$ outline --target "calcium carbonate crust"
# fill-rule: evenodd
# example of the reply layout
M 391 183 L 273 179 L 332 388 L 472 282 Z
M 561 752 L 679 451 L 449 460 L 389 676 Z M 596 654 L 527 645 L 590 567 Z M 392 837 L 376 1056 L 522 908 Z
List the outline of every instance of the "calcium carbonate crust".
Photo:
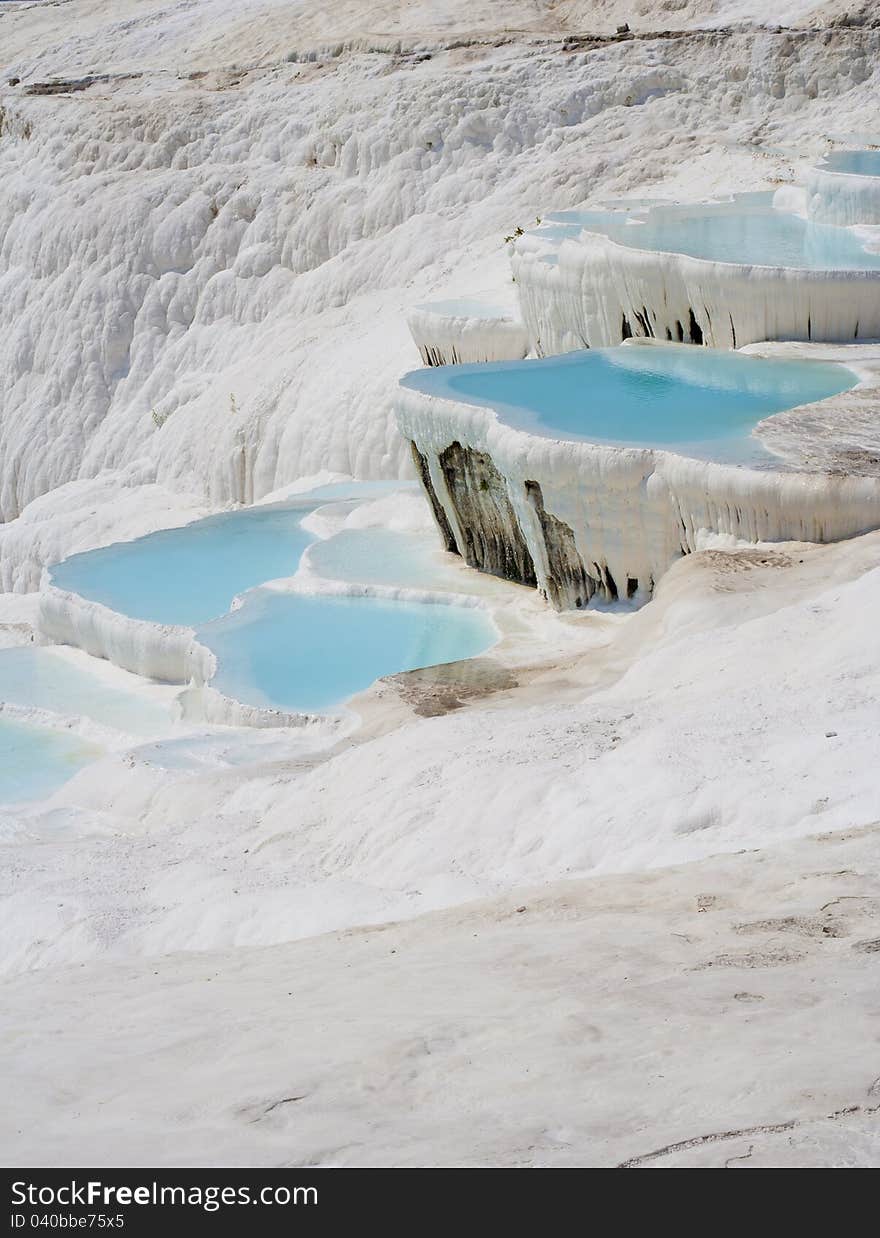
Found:
M 538 355 L 551 355 L 581 348 L 615 345 L 632 336 L 730 349 L 766 340 L 821 341 L 843 343 L 880 338 L 880 270 L 835 271 L 762 266 L 711 261 L 682 254 L 631 248 L 594 233 L 583 232 L 577 240 L 563 240 L 554 261 L 547 261 L 548 250 L 536 237 L 526 236 L 514 243 L 511 260 L 530 346 Z
M 854 391 L 764 420 L 755 430 L 771 447 L 777 440 L 791 455 L 775 469 L 762 470 L 691 459 L 669 451 L 599 445 L 540 437 L 504 425 L 493 410 L 400 388 L 395 405 L 401 433 L 412 441 L 426 466 L 423 483 L 433 497 L 441 533 L 471 560 L 490 543 L 500 543 L 508 562 L 532 562 L 536 586 L 560 607 L 584 606 L 593 594 L 646 601 L 664 572 L 681 556 L 694 552 L 707 532 L 746 542 L 834 542 L 880 526 L 880 471 L 875 450 L 873 470 L 810 471 L 810 420 L 846 422 L 848 409 L 868 406 L 878 395 L 877 378 L 870 376 Z M 452 495 L 442 456 L 456 445 L 466 451 L 480 478 L 465 498 Z M 490 530 L 480 493 L 494 485 L 493 469 L 502 477 L 509 506 L 493 507 Z M 566 578 L 574 572 L 576 580 L 554 578 L 553 555 L 562 555 Z M 507 555 L 507 549 L 525 542 L 528 554 Z M 791 430 L 803 416 L 805 428 L 798 437 Z M 493 560 L 489 547 L 489 569 L 508 574 Z M 817 451 L 828 445 L 817 435 Z M 571 553 L 571 537 L 580 565 Z
M 127 18 L 102 23 L 92 4 L 83 35 L 49 5 L 4 16 L 0 84 L 0 291 L 0 518 L 11 522 L 39 495 L 140 459 L 150 461 L 157 484 L 213 507 L 255 500 L 321 467 L 370 478 L 411 475 L 408 453 L 395 428 L 390 391 L 414 357 L 401 306 L 457 292 L 454 281 L 485 287 L 504 266 L 503 238 L 552 203 L 571 208 L 593 197 L 641 193 L 678 175 L 690 195 L 785 179 L 787 159 L 754 146 L 754 134 L 772 119 L 786 141 L 810 145 L 844 109 L 852 124 L 867 127 L 875 113 L 877 32 L 868 29 L 699 31 L 591 45 L 510 36 L 475 44 L 436 32 L 410 57 L 391 44 L 302 42 L 302 22 L 316 23 L 315 13 L 273 6 L 245 22 L 219 0 L 206 0 L 195 32 L 193 10 L 181 3 L 159 17 L 130 4 Z M 30 93 L 52 79 L 85 79 L 98 62 L 126 70 L 68 92 Z M 283 18 L 289 53 L 272 58 Z M 720 131 L 731 145 L 722 166 L 715 156 Z M 229 50 L 253 39 L 252 57 Z M 33 588 L 18 572 L 10 588 Z
M 809 217 L 819 223 L 841 226 L 865 225 L 870 226 L 880 224 L 880 177 L 835 171 L 820 165 L 809 170 L 804 178 L 804 184 L 807 195 L 807 212 Z
M 479 317 L 463 313 L 441 313 L 428 306 L 417 306 L 407 313 L 407 324 L 424 364 L 431 366 L 499 360 L 515 360 L 525 358 L 529 349 L 529 340 L 524 324 L 513 315 L 489 314 Z

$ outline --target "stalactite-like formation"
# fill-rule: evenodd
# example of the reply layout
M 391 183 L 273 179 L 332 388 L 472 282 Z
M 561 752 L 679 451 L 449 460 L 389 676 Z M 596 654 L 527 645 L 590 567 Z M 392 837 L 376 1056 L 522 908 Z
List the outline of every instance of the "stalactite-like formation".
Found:
M 547 562 L 546 582 L 543 591 L 555 609 L 581 608 L 586 605 L 594 594 L 602 589 L 602 582 L 587 574 L 583 561 L 577 549 L 573 532 L 569 526 L 545 510 L 541 485 L 533 480 L 526 480 L 525 487 L 527 498 L 536 514 L 542 533 Z
M 533 560 L 510 500 L 505 480 L 486 453 L 472 450 L 455 441 L 439 454 L 439 462 L 464 544 L 460 549 L 469 565 L 491 574 L 534 587 L 537 583 Z
M 774 415 L 759 424 L 759 436 L 781 453 L 779 469 L 757 469 L 688 458 L 671 452 L 547 439 L 505 426 L 491 409 L 400 388 L 395 409 L 401 431 L 416 445 L 418 470 L 430 500 L 439 504 L 467 562 L 476 568 L 539 588 L 554 606 L 574 609 L 599 593 L 609 600 L 644 600 L 675 559 L 698 550 L 708 533 L 745 541 L 834 541 L 880 527 L 880 450 L 876 446 L 876 403 L 880 386 L 865 385 L 818 403 Z
M 846 342 L 880 338 L 880 270 L 823 270 L 743 265 L 617 245 L 601 235 L 583 233 L 577 244 L 566 243 L 553 264 L 545 262 L 529 237 L 521 239 L 511 258 L 531 350 L 544 356 L 589 347 L 613 346 L 632 336 L 677 340 L 727 349 L 767 340 Z
M 437 524 L 446 550 L 457 554 L 459 553 L 454 533 L 452 529 L 445 511 L 438 498 L 431 479 L 427 458 L 420 452 L 415 443 L 410 442 L 413 459 L 418 473 L 419 479 L 427 496 L 432 513 Z

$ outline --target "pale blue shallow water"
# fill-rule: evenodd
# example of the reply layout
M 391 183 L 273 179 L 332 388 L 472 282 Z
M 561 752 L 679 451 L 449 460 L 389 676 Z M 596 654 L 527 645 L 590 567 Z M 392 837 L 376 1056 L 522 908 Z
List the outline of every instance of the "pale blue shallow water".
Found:
M 464 317 L 480 319 L 511 318 L 515 312 L 510 309 L 505 309 L 497 305 L 471 298 L 456 299 L 442 300 L 417 305 L 415 308 L 422 311 L 452 317 Z
M 320 576 L 327 579 L 374 585 L 384 585 L 429 590 L 445 587 L 451 589 L 461 588 L 461 579 L 456 566 L 461 564 L 460 557 L 445 554 L 440 550 L 435 536 L 375 527 L 360 529 L 345 529 L 329 539 L 313 543 L 309 550 L 309 561 L 312 569 Z
M 748 194 L 727 203 L 686 206 L 656 206 L 650 210 L 630 213 L 605 211 L 561 212 L 548 216 L 548 228 L 536 231 L 538 237 L 546 232 L 549 240 L 559 241 L 576 234 L 578 227 L 601 233 L 617 243 L 636 249 L 683 254 L 702 259 L 738 264 L 830 270 L 880 270 L 880 254 L 867 252 L 855 234 L 846 228 L 820 224 L 774 209 L 769 194 Z
M 383 675 L 472 656 L 493 644 L 498 637 L 492 621 L 479 609 L 354 597 L 323 597 L 281 594 L 257 588 L 237 611 L 228 613 L 233 597 L 272 579 L 296 574 L 304 549 L 316 548 L 318 569 L 333 577 L 365 583 L 389 583 L 429 589 L 440 574 L 449 587 L 449 570 L 436 563 L 430 547 L 417 537 L 382 529 L 347 530 L 325 542 L 300 527 L 302 518 L 326 501 L 338 501 L 344 513 L 348 503 L 408 488 L 398 483 L 343 483 L 321 487 L 296 503 L 234 512 L 73 557 L 52 568 L 53 583 L 138 619 L 195 627 L 200 640 L 218 655 L 220 666 L 215 685 L 243 702 L 297 711 L 320 711 L 336 705 Z M 13 686 L 19 702 L 59 709 L 61 699 L 69 700 L 71 713 L 81 713 L 87 696 L 94 703 L 95 688 L 61 681 L 58 672 L 54 684 L 24 683 L 20 672 Z M 13 684 L 15 666 L 11 659 L 5 677 Z M 0 657 L 0 701 L 3 693 L 4 664 Z
M 167 728 L 170 722 L 169 711 L 158 704 L 109 685 L 85 669 L 72 664 L 51 648 L 25 646 L 0 650 L 0 701 L 19 706 L 43 709 L 69 717 L 84 717 L 132 735 L 154 735 Z
M 20 802 L 47 797 L 83 767 L 102 755 L 102 749 L 70 733 L 56 731 L 0 717 L 0 804 Z
M 759 420 L 773 413 L 832 396 L 854 386 L 858 378 L 842 365 L 765 359 L 691 346 L 625 346 L 588 350 L 545 359 L 443 367 L 415 371 L 400 380 L 405 388 L 494 409 L 504 423 L 539 436 L 617 445 L 664 448 L 700 458 L 747 464 L 764 452 L 750 431 Z
M 51 569 L 52 583 L 129 616 L 158 623 L 193 626 L 225 613 L 237 594 L 269 580 L 295 574 L 302 552 L 315 538 L 301 527 L 300 521 L 316 506 L 312 501 L 231 512 L 198 521 L 184 527 L 160 531 L 139 539 L 72 556 Z
M 497 631 L 485 612 L 477 608 L 379 600 L 374 598 L 301 595 L 259 590 L 250 597 L 242 608 L 198 630 L 198 639 L 215 653 L 219 666 L 211 686 L 245 704 L 301 712 L 325 712 L 385 675 L 474 656 L 488 649 L 497 639 Z
M 859 150 L 857 151 L 838 151 L 830 153 L 825 157 L 820 167 L 831 172 L 869 176 L 880 176 L 880 150 Z

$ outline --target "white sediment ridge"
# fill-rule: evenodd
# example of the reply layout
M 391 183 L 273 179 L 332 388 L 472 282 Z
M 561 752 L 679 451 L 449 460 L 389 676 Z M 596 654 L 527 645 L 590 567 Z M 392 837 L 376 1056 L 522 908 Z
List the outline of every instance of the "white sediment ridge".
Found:
M 872 226 L 880 225 L 880 175 L 869 175 L 840 171 L 820 164 L 808 171 L 804 178 L 807 215 L 817 222 L 839 226 L 867 225 Z
M 146 678 L 168 683 L 184 684 L 197 673 L 202 679 L 210 677 L 211 669 L 206 663 L 206 650 L 197 643 L 193 628 L 163 624 L 132 618 L 90 599 L 47 583 L 40 592 L 39 613 L 37 629 L 41 638 L 50 643 L 68 644 Z
M 406 314 L 409 329 L 425 365 L 485 362 L 494 360 L 517 359 L 525 357 L 529 348 L 528 336 L 516 310 L 504 311 L 489 305 L 482 307 L 466 300 L 458 303 L 446 302 L 416 306 Z

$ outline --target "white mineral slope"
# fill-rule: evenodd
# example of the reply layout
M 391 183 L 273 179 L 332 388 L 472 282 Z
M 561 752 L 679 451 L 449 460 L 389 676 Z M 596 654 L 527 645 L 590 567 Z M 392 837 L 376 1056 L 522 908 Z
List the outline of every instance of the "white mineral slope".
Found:
M 415 919 L 267 948 L 78 966 L 24 975 L 2 986 L 0 1044 L 9 1067 L 0 1117 L 0 1141 L 7 1166 L 579 1166 L 872 1166 L 880 1160 L 880 1060 L 876 1044 L 876 962 L 880 941 L 880 831 L 874 826 L 647 873 L 566 882 Z
M 561 37 L 510 33 L 533 6 L 474 4 L 406 6 L 414 31 L 430 9 L 419 56 L 365 49 L 356 39 L 398 6 L 345 5 L 333 54 L 304 60 L 319 25 L 313 5 L 251 6 L 246 22 L 233 4 L 119 6 L 74 0 L 62 8 L 35 6 L 2 14 L 0 49 L 0 454 L 0 517 L 11 521 L 34 498 L 62 484 L 143 458 L 153 463 L 157 483 L 216 505 L 251 500 L 323 468 L 365 477 L 398 476 L 412 467 L 393 422 L 390 397 L 396 378 L 419 358 L 403 321 L 406 309 L 431 297 L 510 283 L 502 238 L 546 209 L 686 182 L 694 193 L 759 186 L 791 177 L 791 160 L 779 147 L 804 142 L 804 156 L 816 156 L 844 111 L 852 128 L 870 129 L 876 112 L 876 32 L 853 27 L 792 34 L 747 29 L 636 39 L 565 52 Z M 78 91 L 47 95 L 26 92 L 53 77 L 76 79 L 89 72 L 110 75 Z M 482 41 L 464 38 L 475 25 Z
M 379 922 L 542 881 L 674 863 L 880 820 L 878 709 L 880 661 L 875 635 L 880 596 L 880 534 L 829 547 L 700 553 L 681 561 L 663 578 L 655 602 L 626 620 L 588 615 L 568 622 L 596 632 L 590 652 L 564 656 L 519 686 L 444 716 L 420 718 L 319 759 L 290 741 L 288 757 L 219 768 L 187 767 L 154 748 L 107 760 L 84 771 L 25 821 L 27 836 L 4 854 L 5 888 L 0 913 L 3 970 L 9 972 L 89 959 L 269 944 L 359 923 Z
M 180 0 L 76 0 L 75 6 L 32 5 L 26 16 L 3 10 L 3 47 L 8 58 L 44 65 L 46 76 L 113 71 L 175 71 L 182 62 L 191 60 L 199 69 L 222 65 L 251 66 L 292 56 L 319 60 L 351 49 L 406 51 L 431 47 L 451 38 L 465 42 L 510 38 L 519 35 L 545 36 L 612 33 L 625 21 L 634 32 L 767 21 L 766 5 L 760 0 L 641 0 L 408 0 L 334 0 L 333 6 L 317 6 L 309 0 L 250 0 L 246 17 L 231 0 L 201 0 L 197 7 Z M 845 14 L 853 24 L 871 17 L 871 4 L 845 0 L 781 0 L 774 10 L 772 25 L 824 24 Z

